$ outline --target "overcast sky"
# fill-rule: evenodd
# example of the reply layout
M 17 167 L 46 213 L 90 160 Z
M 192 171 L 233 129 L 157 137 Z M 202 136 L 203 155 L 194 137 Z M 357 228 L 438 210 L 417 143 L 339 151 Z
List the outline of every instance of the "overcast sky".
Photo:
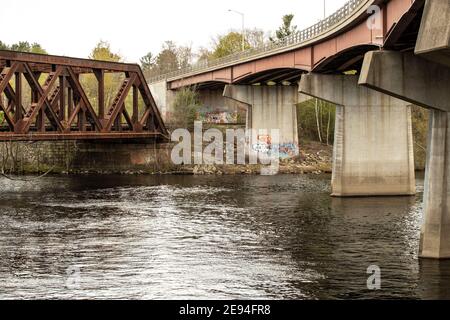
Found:
M 179 44 L 190 45 L 194 48 L 209 46 L 214 36 L 235 29 L 241 29 L 241 18 L 238 14 L 227 12 L 230 8 L 245 13 L 246 28 L 261 28 L 267 32 L 278 28 L 281 22 L 281 16 L 288 13 L 295 14 L 295 23 L 300 29 L 310 26 L 323 17 L 323 0 L 228 0 L 224 1 L 210 0 L 64 0 L 0 0 L 0 40 L 8 44 L 20 41 L 38 42 L 51 54 L 79 57 L 87 57 L 92 49 L 99 40 L 110 41 L 113 50 L 123 55 L 128 62 L 138 62 L 140 57 L 149 52 L 158 53 L 164 40 L 173 40 Z M 326 10 L 329 15 L 344 4 L 347 0 L 326 0 Z M 15 23 L 19 18 L 19 24 Z

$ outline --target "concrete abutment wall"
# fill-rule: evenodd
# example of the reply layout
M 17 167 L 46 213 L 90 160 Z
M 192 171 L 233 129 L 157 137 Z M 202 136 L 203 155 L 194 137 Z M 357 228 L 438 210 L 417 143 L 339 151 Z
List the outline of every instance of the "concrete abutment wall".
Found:
M 40 141 L 31 143 L 27 142 L 0 142 L 0 170 L 13 173 L 40 173 L 50 171 L 54 173 L 121 173 L 132 172 L 153 173 L 167 170 L 171 165 L 170 156 L 171 148 L 170 144 L 162 144 L 150 142 L 146 143 L 139 143 L 121 142 L 123 143 L 101 141 L 97 142 L 89 141 Z

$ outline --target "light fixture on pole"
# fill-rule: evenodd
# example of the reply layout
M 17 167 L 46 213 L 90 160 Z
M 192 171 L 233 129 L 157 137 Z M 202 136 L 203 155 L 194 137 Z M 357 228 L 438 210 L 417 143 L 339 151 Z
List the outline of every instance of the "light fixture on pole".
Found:
M 227 11 L 231 12 L 236 13 L 240 15 L 241 15 L 242 19 L 242 51 L 245 51 L 245 44 L 246 40 L 245 31 L 245 14 L 241 12 L 234 10 L 230 9 Z

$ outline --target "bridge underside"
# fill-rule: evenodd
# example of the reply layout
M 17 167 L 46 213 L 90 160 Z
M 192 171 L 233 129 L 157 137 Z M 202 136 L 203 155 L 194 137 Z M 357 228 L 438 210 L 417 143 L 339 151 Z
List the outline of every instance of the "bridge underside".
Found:
M 0 51 L 0 141 L 73 140 L 126 139 L 167 139 L 168 133 L 139 66 L 137 65 L 54 56 L 4 51 Z

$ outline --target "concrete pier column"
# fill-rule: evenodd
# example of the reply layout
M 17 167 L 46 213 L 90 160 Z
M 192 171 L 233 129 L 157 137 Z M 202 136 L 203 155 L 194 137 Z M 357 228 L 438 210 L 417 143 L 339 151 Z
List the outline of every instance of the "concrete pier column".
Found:
M 150 84 L 149 87 L 156 104 L 160 112 L 164 122 L 170 122 L 174 111 L 173 108 L 173 103 L 175 99 L 176 92 L 168 89 L 167 80 L 162 80 L 162 81 L 155 83 Z
M 421 233 L 420 250 L 420 256 L 424 258 L 436 258 L 441 259 L 450 258 L 450 128 L 450 69 L 443 64 L 436 63 L 416 56 L 411 53 L 405 53 L 381 51 L 366 53 L 359 83 L 370 88 L 383 92 L 421 106 L 431 109 L 427 162 L 424 197 L 424 215 Z
M 424 193 L 424 201 L 425 213 L 421 232 L 420 249 L 420 256 L 427 258 L 450 258 L 450 198 L 449 194 L 450 186 L 450 125 L 450 113 L 432 109 L 431 114 L 427 161 L 425 190 Z
M 358 86 L 358 76 L 309 74 L 301 77 L 299 92 L 330 102 L 337 105 L 333 161 L 332 196 L 374 196 L 415 195 L 415 175 L 411 117 L 410 107 L 405 102 L 366 88 Z
M 226 85 L 223 96 L 248 105 L 247 128 L 257 130 L 265 130 L 280 129 L 280 144 L 285 150 L 291 148 L 293 153 L 298 153 L 298 135 L 296 106 L 298 99 L 298 86 L 254 86 Z M 250 141 L 251 146 L 258 142 Z

